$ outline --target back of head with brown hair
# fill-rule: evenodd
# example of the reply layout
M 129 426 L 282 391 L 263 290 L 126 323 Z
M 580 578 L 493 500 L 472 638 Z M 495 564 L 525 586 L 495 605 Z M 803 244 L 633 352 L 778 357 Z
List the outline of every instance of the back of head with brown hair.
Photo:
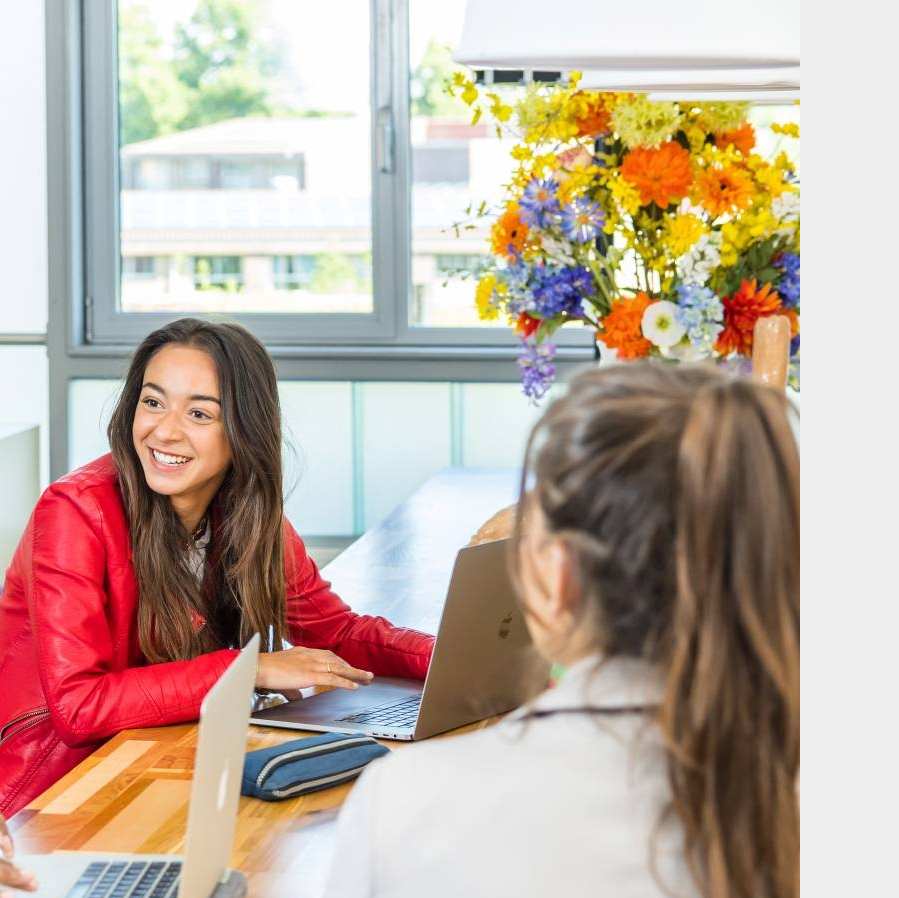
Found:
M 666 679 L 665 695 L 657 717 L 666 748 L 672 798 L 666 814 L 675 814 L 684 828 L 687 860 L 701 893 L 708 898 L 797 898 L 799 825 L 796 788 L 799 760 L 799 460 L 785 396 L 766 386 L 728 376 L 712 367 L 638 363 L 588 371 L 573 379 L 566 396 L 552 405 L 537 424 L 528 445 L 522 487 L 534 473 L 532 494 L 550 530 L 571 548 L 596 630 L 596 641 L 603 655 L 641 657 L 658 666 Z

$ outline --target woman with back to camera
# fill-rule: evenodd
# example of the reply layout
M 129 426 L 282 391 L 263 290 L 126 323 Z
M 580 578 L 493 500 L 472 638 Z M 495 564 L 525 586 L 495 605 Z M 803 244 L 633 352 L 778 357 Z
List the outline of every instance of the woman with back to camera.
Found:
M 377 761 L 363 774 L 342 812 L 328 896 L 542 896 L 642 898 L 670 895 L 709 898 L 798 898 L 799 628 L 799 460 L 784 394 L 748 380 L 732 379 L 713 368 L 632 363 L 583 373 L 540 419 L 529 441 L 511 561 L 526 621 L 539 654 L 568 668 L 559 684 L 499 724 L 474 734 L 425 744 Z
M 172 724 L 197 719 L 203 696 L 255 632 L 269 651 L 260 656 L 257 687 L 278 690 L 324 685 L 355 688 L 376 674 L 424 678 L 433 646 L 433 637 L 392 626 L 382 618 L 355 615 L 331 590 L 283 513 L 280 409 L 274 367 L 262 344 L 240 326 L 182 319 L 153 332 L 137 349 L 108 429 L 111 453 L 54 482 L 39 500 L 8 571 L 0 611 L 0 814 L 14 814 L 112 735 L 124 729 Z M 285 638 L 297 646 L 284 650 Z

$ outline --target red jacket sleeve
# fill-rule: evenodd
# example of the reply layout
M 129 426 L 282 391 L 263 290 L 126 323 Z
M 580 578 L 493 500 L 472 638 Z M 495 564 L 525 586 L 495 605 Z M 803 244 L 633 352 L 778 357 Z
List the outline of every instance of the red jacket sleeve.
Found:
M 434 644 L 434 637 L 415 630 L 396 627 L 383 618 L 356 614 L 331 590 L 329 583 L 322 578 L 314 561 L 310 558 L 302 541 L 290 524 L 285 520 L 284 542 L 285 546 L 288 627 L 291 641 L 295 644 L 313 648 L 329 649 L 355 667 L 371 671 L 377 675 L 425 679 Z
M 26 544 L 29 581 L 27 585 L 29 613 L 37 649 L 41 681 L 55 729 L 66 744 L 75 746 L 97 742 L 127 728 L 159 726 L 196 720 L 204 696 L 238 653 L 234 650 L 217 651 L 189 660 L 116 670 L 116 647 L 106 614 L 108 602 L 104 586 L 106 563 L 101 510 L 84 498 L 75 499 L 51 486 L 36 506 L 32 521 L 32 538 Z

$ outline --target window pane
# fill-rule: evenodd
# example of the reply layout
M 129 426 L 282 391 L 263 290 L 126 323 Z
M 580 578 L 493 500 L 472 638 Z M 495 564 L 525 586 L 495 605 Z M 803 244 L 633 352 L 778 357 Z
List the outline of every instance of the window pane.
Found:
M 471 126 L 471 110 L 460 101 L 448 96 L 443 89 L 445 80 L 454 70 L 452 50 L 462 31 L 465 0 L 447 0 L 438 4 L 424 0 L 412 0 L 410 7 L 410 71 L 412 187 L 412 299 L 410 305 L 410 324 L 422 326 L 506 326 L 505 321 L 483 322 L 477 318 L 474 301 L 474 277 L 479 259 L 487 252 L 487 231 L 482 225 L 472 228 L 461 227 L 457 238 L 452 225 L 472 219 L 465 209 L 472 203 L 475 209 L 483 200 L 494 203 L 511 170 L 508 145 L 497 140 L 491 125 L 483 121 Z
M 296 4 L 295 0 L 118 0 L 121 203 L 121 309 L 126 312 L 159 311 L 345 313 L 372 313 L 369 69 L 370 19 L 368 0 L 349 0 L 340 4 Z

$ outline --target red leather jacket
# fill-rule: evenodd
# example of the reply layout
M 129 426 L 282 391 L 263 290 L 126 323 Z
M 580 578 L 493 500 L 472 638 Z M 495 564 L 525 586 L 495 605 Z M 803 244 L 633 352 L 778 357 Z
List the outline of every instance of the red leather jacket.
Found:
M 139 649 L 136 614 L 138 591 L 131 560 L 131 540 L 112 459 L 109 454 L 55 482 L 41 495 L 7 573 L 0 605 L 0 814 L 13 815 L 88 755 L 104 740 L 123 729 L 173 724 L 196 720 L 203 697 L 236 655 L 236 650 L 218 650 L 188 661 L 148 664 Z M 357 615 L 329 588 L 292 527 L 285 521 L 286 556 L 293 559 L 286 567 L 288 630 L 292 644 L 331 649 L 350 663 L 382 675 L 425 677 L 433 646 L 433 637 L 412 630 L 396 628 L 383 618 Z

